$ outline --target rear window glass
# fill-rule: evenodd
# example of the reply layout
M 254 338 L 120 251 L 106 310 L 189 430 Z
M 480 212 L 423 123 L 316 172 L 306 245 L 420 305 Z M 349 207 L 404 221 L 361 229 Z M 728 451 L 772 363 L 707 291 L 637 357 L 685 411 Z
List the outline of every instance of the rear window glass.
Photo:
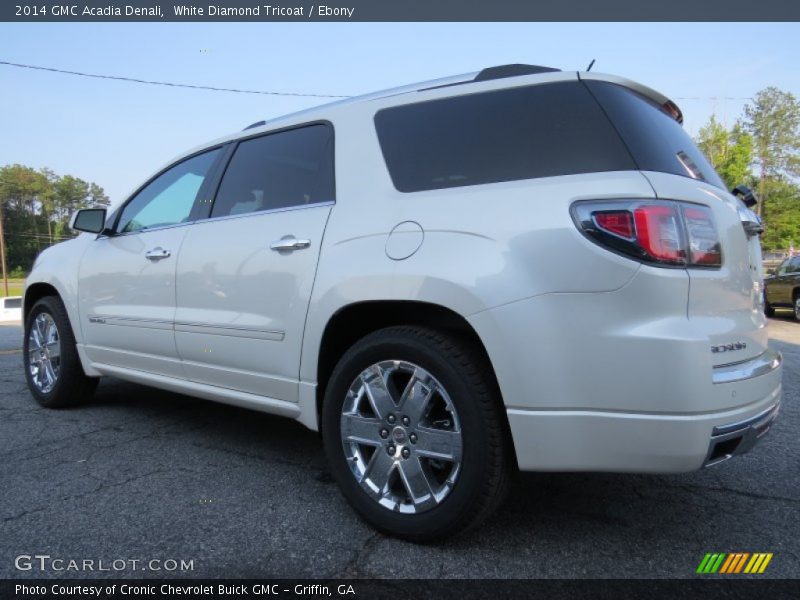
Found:
M 579 173 L 636 169 L 633 160 L 599 105 L 579 81 L 514 88 L 455 97 L 383 109 L 376 114 L 375 123 L 382 151 L 394 185 L 401 193 Z
M 212 217 L 235 215 L 334 201 L 335 196 L 333 162 L 333 131 L 331 126 L 319 124 L 274 133 L 245 140 L 238 145 L 221 181 L 212 210 Z
M 616 127 L 641 170 L 670 173 L 694 178 L 725 189 L 725 185 L 708 161 L 679 123 L 669 116 L 653 101 L 627 88 L 612 83 L 597 81 L 586 81 L 585 83 L 601 104 Z

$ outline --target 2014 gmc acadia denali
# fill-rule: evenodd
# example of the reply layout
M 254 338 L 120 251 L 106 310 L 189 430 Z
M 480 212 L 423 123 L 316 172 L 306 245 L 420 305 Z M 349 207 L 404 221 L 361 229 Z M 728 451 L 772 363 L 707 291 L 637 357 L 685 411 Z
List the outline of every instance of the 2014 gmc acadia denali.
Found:
M 730 192 L 682 128 L 679 107 L 656 91 L 619 77 L 523 65 L 510 65 L 338 102 L 256 125 L 180 156 L 149 179 L 109 216 L 104 209 L 82 209 L 73 219 L 73 228 L 89 233 L 41 252 L 28 280 L 24 298 L 26 378 L 33 396 L 45 407 L 65 407 L 89 398 L 102 375 L 293 418 L 320 432 L 333 474 L 348 501 L 367 521 L 384 532 L 418 541 L 437 539 L 476 524 L 499 505 L 513 469 L 547 471 L 687 472 L 747 451 L 768 430 L 780 407 L 781 356 L 767 347 L 757 217 Z

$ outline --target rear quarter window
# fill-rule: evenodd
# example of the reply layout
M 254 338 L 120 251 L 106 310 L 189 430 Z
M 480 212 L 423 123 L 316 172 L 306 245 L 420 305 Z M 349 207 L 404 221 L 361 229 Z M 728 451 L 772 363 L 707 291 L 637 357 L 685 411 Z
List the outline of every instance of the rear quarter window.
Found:
M 616 84 L 599 81 L 585 81 L 586 86 L 597 99 L 619 132 L 640 170 L 669 173 L 697 179 L 725 189 L 725 185 L 706 158 L 680 124 L 662 110 L 660 106 L 637 92 Z
M 635 163 L 603 111 L 586 88 L 578 81 L 520 87 L 465 95 L 383 109 L 376 114 L 375 123 L 380 145 L 394 186 L 402 193 L 580 173 L 636 169 Z

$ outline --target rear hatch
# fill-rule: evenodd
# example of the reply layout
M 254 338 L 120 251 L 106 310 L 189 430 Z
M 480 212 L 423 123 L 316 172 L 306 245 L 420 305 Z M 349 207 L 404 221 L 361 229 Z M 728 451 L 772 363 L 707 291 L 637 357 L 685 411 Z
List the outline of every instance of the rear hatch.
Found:
M 686 315 L 699 331 L 708 336 L 712 364 L 717 365 L 739 362 L 758 356 L 767 349 L 766 321 L 760 302 L 763 285 L 759 236 L 746 233 L 742 218 L 747 212 L 742 202 L 728 192 L 719 176 L 680 125 L 682 117 L 677 106 L 653 90 L 622 79 L 592 74 L 581 74 L 581 78 L 604 109 L 628 148 L 639 169 L 648 180 L 659 199 L 689 202 L 707 206 L 713 213 L 722 254 L 722 266 L 713 268 L 686 268 L 690 281 Z

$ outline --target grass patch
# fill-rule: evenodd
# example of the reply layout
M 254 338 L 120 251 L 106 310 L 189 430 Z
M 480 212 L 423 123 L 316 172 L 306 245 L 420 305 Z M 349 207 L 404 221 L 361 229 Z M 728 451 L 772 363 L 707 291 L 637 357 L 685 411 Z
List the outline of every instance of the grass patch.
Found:
M 8 296 L 21 296 L 24 286 L 24 280 L 20 279 L 8 279 Z M 6 296 L 2 278 L 0 278 L 0 297 L 4 297 Z

